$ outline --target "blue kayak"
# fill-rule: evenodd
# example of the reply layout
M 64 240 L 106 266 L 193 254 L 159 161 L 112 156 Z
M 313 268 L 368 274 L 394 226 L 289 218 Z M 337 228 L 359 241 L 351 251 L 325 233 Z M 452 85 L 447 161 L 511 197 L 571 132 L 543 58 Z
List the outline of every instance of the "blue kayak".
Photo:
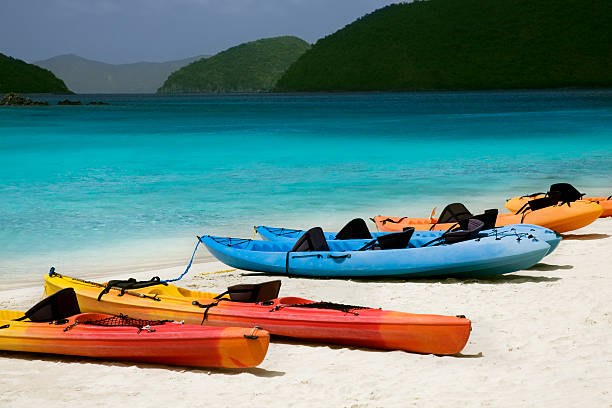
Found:
M 517 235 L 532 236 L 547 243 L 550 247 L 547 256 L 555 250 L 562 239 L 561 235 L 547 228 L 535 225 L 527 224 L 516 224 L 501 227 L 497 227 L 479 232 L 480 236 L 496 236 Z M 255 231 L 265 240 L 295 242 L 305 233 L 305 230 L 285 228 L 264 226 L 256 226 Z M 417 246 L 441 236 L 445 231 L 415 231 L 410 242 Z M 337 232 L 323 232 L 327 241 L 331 241 L 336 240 Z M 370 237 L 375 238 L 381 235 L 389 234 L 389 232 L 372 232 Z
M 339 278 L 426 277 L 481 277 L 508 273 L 528 268 L 539 262 L 550 251 L 550 246 L 544 241 L 527 234 L 508 234 L 501 236 L 488 235 L 450 244 L 441 241 L 427 247 L 425 240 L 409 237 L 401 249 L 386 249 L 371 244 L 379 239 L 382 243 L 384 236 L 371 241 L 366 239 L 326 240 L 322 231 L 317 245 L 314 249 L 305 244 L 313 242 L 310 235 L 314 228 L 295 242 L 284 240 L 268 241 L 210 236 L 204 236 L 199 239 L 217 259 L 234 268 L 280 275 Z M 387 235 L 386 240 L 403 232 Z

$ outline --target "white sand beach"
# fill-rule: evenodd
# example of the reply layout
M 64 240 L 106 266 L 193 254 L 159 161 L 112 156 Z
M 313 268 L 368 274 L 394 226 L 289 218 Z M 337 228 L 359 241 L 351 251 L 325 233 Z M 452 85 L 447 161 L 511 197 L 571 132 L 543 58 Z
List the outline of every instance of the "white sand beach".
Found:
M 0 352 L 0 407 L 62 407 L 74 404 L 98 407 L 197 407 L 201 406 L 306 407 L 612 407 L 612 280 L 612 219 L 600 219 L 590 226 L 566 235 L 556 252 L 531 269 L 487 280 L 355 281 L 284 278 L 281 294 L 419 313 L 463 314 L 472 320 L 473 330 L 467 346 L 460 355 L 443 357 L 294 342 L 273 342 L 263 363 L 257 368 L 241 370 L 200 370 L 141 364 L 107 362 L 71 357 Z M 200 274 L 228 268 L 219 262 L 194 264 L 190 274 L 179 284 L 189 288 L 223 291 L 228 285 L 273 279 L 265 276 L 242 276 L 243 271 L 208 275 Z M 42 293 L 42 285 L 0 292 L 0 308 L 24 310 L 39 300 Z M 166 278 L 178 276 L 183 267 L 130 274 L 144 279 L 157 275 Z

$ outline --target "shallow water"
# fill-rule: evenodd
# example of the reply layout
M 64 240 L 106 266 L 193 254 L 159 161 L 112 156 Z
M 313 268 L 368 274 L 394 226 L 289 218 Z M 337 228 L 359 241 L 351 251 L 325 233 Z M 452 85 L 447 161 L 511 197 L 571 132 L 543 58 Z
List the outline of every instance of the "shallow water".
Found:
M 565 90 L 553 91 L 281 95 L 183 96 L 76 96 L 72 99 L 108 101 L 110 106 L 60 106 L 0 109 L 0 275 L 6 285 L 39 278 L 52 264 L 60 271 L 83 274 L 186 263 L 197 234 L 251 236 L 253 224 L 302 227 L 320 225 L 333 230 L 354 216 L 395 215 L 428 216 L 432 208 L 460 200 L 476 211 L 486 208 L 502 208 L 505 199 L 518 194 L 545 190 L 552 182 L 569 181 L 591 195 L 612 195 L 612 90 Z M 40 96 L 36 98 L 57 101 L 59 97 Z

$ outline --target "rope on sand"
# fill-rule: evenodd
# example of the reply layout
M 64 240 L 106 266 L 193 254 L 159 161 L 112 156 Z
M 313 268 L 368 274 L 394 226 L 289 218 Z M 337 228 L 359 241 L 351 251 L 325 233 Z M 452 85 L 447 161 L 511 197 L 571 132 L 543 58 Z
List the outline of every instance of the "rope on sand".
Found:
M 237 268 L 233 268 L 229 269 L 210 272 L 207 272 L 199 273 L 200 276 L 204 276 L 207 275 L 225 273 L 232 272 L 237 270 Z

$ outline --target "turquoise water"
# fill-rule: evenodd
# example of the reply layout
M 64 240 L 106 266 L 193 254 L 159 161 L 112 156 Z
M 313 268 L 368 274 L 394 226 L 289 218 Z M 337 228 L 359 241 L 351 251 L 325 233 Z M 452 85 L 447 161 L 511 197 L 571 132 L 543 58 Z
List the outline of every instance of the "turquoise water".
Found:
M 569 181 L 591 195 L 612 195 L 612 90 L 310 95 L 159 96 L 78 96 L 79 100 L 106 100 L 112 106 L 64 106 L 0 109 L 0 276 L 9 283 L 38 279 L 52 264 L 64 271 L 87 273 L 180 264 L 189 256 L 197 234 L 212 233 L 251 236 L 254 224 L 288 225 L 302 228 L 316 224 L 335 229 L 352 216 L 397 215 L 428 216 L 433 206 L 462 200 L 475 210 L 492 207 L 503 208 L 504 200 L 514 195 L 546 189 L 552 182 Z

